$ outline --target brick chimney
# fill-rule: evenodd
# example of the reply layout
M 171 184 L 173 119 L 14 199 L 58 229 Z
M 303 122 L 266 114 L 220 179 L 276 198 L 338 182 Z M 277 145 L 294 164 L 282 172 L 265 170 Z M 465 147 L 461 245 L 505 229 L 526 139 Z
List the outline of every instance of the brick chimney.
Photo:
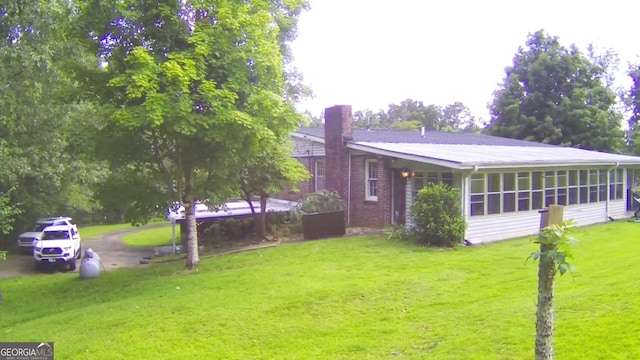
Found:
M 352 109 L 350 105 L 337 105 L 325 109 L 325 162 L 326 169 L 325 170 L 326 188 L 335 191 L 346 201 L 348 194 L 348 181 L 349 175 L 348 171 L 349 161 L 349 155 L 346 146 L 346 141 L 352 140 Z

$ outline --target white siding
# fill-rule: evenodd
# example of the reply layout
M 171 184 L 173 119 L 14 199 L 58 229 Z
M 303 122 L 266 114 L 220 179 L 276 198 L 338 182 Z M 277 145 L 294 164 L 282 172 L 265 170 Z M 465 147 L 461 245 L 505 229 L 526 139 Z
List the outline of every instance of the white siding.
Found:
M 468 220 L 468 225 L 465 238 L 475 244 L 484 243 L 538 234 L 540 222 L 540 214 L 536 211 L 520 212 L 489 216 L 470 217 Z M 626 209 L 626 202 L 622 200 L 609 201 L 609 213 L 607 216 L 607 202 L 602 202 L 564 207 L 564 219 L 568 220 L 573 219 L 577 225 L 582 226 L 605 222 L 608 221 L 608 215 L 617 220 L 628 216 Z
M 413 182 L 414 181 L 410 180 L 406 182 L 405 192 L 406 200 L 405 204 L 406 207 L 405 212 L 406 216 L 405 223 L 407 228 L 412 228 L 414 224 L 413 219 L 411 215 L 411 209 L 413 197 L 412 196 Z
M 294 146 L 292 157 L 296 158 L 301 157 L 325 157 L 325 151 L 324 144 L 318 143 L 307 139 L 303 139 L 293 138 Z
M 627 212 L 626 207 L 626 192 L 625 194 L 625 199 L 610 201 L 609 216 L 610 216 L 615 219 L 625 218 L 631 216 L 632 216 L 633 212 L 629 213 Z

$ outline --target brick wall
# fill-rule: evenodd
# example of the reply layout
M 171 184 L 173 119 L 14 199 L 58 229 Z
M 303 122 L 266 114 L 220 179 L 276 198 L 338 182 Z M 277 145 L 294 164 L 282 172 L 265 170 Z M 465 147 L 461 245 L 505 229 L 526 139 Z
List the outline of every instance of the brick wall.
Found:
M 350 226 L 357 227 L 366 227 L 381 228 L 391 224 L 391 179 L 390 164 L 388 159 L 376 159 L 376 157 L 371 155 L 363 156 L 352 156 L 351 171 L 351 222 Z M 369 201 L 365 200 L 365 160 L 372 159 L 377 160 L 378 170 L 377 201 Z

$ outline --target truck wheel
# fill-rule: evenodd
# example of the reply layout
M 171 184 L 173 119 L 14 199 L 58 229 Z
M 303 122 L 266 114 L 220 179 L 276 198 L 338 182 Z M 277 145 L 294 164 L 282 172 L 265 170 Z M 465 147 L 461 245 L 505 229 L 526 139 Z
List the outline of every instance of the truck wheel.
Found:
M 37 272 L 41 272 L 43 271 L 43 267 L 41 262 L 37 261 L 34 261 L 35 265 L 35 269 Z
M 73 258 L 68 262 L 69 266 L 69 270 L 72 271 L 76 270 L 76 258 Z
M 80 245 L 78 250 L 76 254 L 76 259 L 81 259 L 82 255 L 82 246 Z

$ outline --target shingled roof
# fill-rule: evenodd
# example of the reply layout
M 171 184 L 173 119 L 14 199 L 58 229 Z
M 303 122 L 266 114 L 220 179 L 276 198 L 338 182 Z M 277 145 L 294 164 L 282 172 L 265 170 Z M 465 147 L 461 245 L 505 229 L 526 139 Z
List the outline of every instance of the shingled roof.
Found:
M 528 141 L 484 135 L 475 133 L 447 132 L 426 131 L 423 138 L 420 131 L 395 130 L 383 129 L 353 129 L 353 142 L 382 143 L 426 144 L 461 145 L 481 145 L 504 146 L 535 147 L 553 147 L 553 145 L 539 143 Z M 302 127 L 297 130 L 296 133 L 324 139 L 324 127 Z
M 565 165 L 617 166 L 622 164 L 640 166 L 640 157 L 608 153 L 560 146 L 472 133 L 458 133 L 427 131 L 423 137 L 419 131 L 411 131 L 372 129 L 353 129 L 353 138 L 346 143 L 348 148 L 375 154 L 458 169 L 485 167 L 567 166 Z M 324 127 L 300 128 L 293 134 L 297 137 L 308 138 L 313 141 L 324 142 Z

